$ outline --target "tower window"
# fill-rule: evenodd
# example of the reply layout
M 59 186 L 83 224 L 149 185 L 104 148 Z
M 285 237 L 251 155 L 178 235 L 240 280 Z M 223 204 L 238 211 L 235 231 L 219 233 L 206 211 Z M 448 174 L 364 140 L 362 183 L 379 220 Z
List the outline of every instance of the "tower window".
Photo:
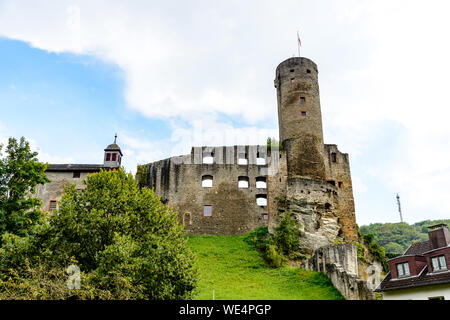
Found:
M 111 154 L 110 153 L 106 153 L 106 161 L 110 161 L 111 159 Z
M 205 188 L 212 188 L 213 184 L 213 177 L 209 175 L 206 175 L 202 177 L 202 187 Z
M 312 70 L 308 69 L 306 71 L 308 74 L 312 72 L 310 71 Z
M 73 172 L 73 178 L 80 178 L 80 172 Z
M 210 205 L 205 205 L 203 211 L 203 216 L 207 217 L 211 217 L 212 215 L 212 206 Z
M 295 71 L 295 69 L 290 69 L 290 71 L 291 73 Z
M 331 185 L 336 186 L 336 182 L 333 180 L 328 180 L 327 183 Z
M 290 81 L 291 84 L 294 84 L 295 82 L 295 78 L 291 78 Z
M 268 220 L 268 214 L 267 213 L 263 213 L 262 216 L 263 216 L 263 220 Z
M 113 153 L 112 156 L 112 161 L 116 161 L 117 154 L 115 153 Z
M 300 97 L 300 101 L 301 103 L 305 103 L 306 102 L 306 98 L 304 97 Z
M 307 116 L 307 112 L 305 111 L 301 111 L 301 113 L 302 117 L 306 117 Z

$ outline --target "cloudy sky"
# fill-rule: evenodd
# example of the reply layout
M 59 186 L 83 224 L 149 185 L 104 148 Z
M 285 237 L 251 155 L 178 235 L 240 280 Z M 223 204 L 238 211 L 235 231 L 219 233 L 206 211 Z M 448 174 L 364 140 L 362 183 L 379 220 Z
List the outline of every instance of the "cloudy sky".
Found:
M 450 1 L 371 1 L 356 0 L 200 1 L 38 0 L 0 0 L 0 142 L 11 136 L 25 136 L 39 152 L 41 160 L 53 163 L 102 163 L 104 146 L 112 142 L 115 133 L 124 152 L 124 166 L 133 173 L 137 165 L 189 152 L 191 145 L 223 145 L 264 143 L 267 137 L 278 135 L 275 89 L 273 85 L 275 69 L 279 63 L 297 53 L 296 33 L 299 29 L 302 40 L 302 54 L 318 63 L 325 142 L 335 144 L 350 155 L 358 224 L 399 221 L 395 195 L 400 192 L 405 220 L 411 223 L 427 219 L 450 218 L 450 132 L 449 117 L 450 31 Z

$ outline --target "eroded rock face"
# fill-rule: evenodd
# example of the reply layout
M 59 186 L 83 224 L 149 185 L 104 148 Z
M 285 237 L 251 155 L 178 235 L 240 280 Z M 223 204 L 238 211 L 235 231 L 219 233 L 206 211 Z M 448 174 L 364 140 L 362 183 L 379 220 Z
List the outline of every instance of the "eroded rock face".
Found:
M 337 193 L 334 187 L 324 182 L 300 178 L 292 178 L 288 180 L 285 208 L 280 208 L 280 210 L 290 210 L 299 223 L 302 233 L 300 246 L 303 252 L 311 254 L 315 250 L 321 247 L 331 244 L 335 241 L 339 234 L 341 227 L 338 222 L 337 212 L 339 205 Z

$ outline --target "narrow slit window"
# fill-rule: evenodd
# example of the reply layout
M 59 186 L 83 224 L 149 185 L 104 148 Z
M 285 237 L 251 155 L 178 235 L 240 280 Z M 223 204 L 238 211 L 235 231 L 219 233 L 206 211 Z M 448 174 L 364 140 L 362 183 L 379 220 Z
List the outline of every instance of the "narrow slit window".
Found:
M 205 188 L 212 188 L 213 184 L 213 177 L 210 175 L 206 175 L 202 177 L 202 187 Z
M 304 97 L 300 97 L 300 101 L 301 103 L 305 103 L 306 102 L 306 98 Z
M 306 117 L 307 116 L 307 112 L 305 111 L 301 111 L 301 113 L 302 117 Z

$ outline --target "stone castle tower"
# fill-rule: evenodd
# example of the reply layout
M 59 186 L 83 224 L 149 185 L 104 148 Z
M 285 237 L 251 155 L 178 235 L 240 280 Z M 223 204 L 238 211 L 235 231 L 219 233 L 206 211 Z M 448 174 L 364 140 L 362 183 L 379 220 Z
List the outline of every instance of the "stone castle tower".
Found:
M 247 233 L 259 227 L 266 226 L 271 230 L 278 224 L 280 212 L 291 210 L 302 229 L 301 245 L 305 252 L 311 253 L 316 249 L 333 243 L 337 240 L 348 242 L 357 241 L 357 234 L 351 177 L 348 155 L 339 151 L 336 145 L 324 144 L 317 65 L 309 59 L 296 57 L 285 60 L 276 69 L 275 85 L 278 102 L 279 127 L 282 150 L 267 150 L 267 146 L 209 146 L 193 147 L 190 154 L 170 158 L 148 164 L 139 168 L 141 184 L 154 189 L 164 202 L 178 211 L 180 223 L 192 234 L 214 234 L 231 235 Z
M 275 86 L 277 89 L 279 132 L 280 137 L 283 147 L 287 152 L 287 168 L 289 176 L 299 176 L 307 178 L 325 180 L 325 173 L 323 139 L 322 120 L 320 102 L 318 79 L 318 72 L 316 64 L 307 58 L 299 58 L 295 57 L 284 61 L 277 67 L 276 72 Z

